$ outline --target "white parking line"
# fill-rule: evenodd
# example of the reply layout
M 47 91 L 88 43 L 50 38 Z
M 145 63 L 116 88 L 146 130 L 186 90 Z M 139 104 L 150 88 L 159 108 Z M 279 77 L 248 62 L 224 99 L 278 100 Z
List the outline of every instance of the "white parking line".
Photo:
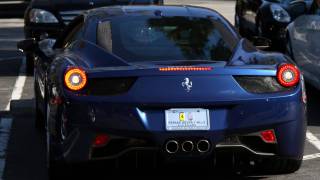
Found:
M 18 79 L 17 77 L 12 93 L 11 97 L 5 109 L 7 111 L 11 110 L 10 109 L 10 104 L 11 100 L 17 100 L 21 98 L 26 79 L 25 70 L 25 58 L 23 58 L 22 63 L 20 67 Z
M 24 3 L 24 1 L 0 1 L 0 4 L 19 4 Z
M 320 150 L 320 140 L 313 134 L 309 131 L 307 131 L 306 135 L 306 139 L 319 150 Z
M 313 134 L 309 131 L 306 132 L 306 137 L 307 141 L 313 145 L 313 146 L 319 150 L 320 150 L 320 140 Z M 316 154 L 305 155 L 303 158 L 303 160 L 309 160 L 313 159 L 320 158 L 320 153 L 314 153 Z
M 314 153 L 316 154 L 305 155 L 303 158 L 303 160 L 309 160 L 313 159 L 320 158 L 320 153 Z
M 10 118 L 1 118 L 0 125 L 0 180 L 2 180 L 5 166 L 6 156 L 6 151 L 10 133 L 12 123 L 12 119 Z M 25 58 L 23 58 L 22 61 L 20 68 L 19 75 L 16 80 L 11 96 L 5 110 L 8 111 L 10 110 L 10 101 L 13 100 L 17 100 L 21 98 L 26 79 L 25 72 Z

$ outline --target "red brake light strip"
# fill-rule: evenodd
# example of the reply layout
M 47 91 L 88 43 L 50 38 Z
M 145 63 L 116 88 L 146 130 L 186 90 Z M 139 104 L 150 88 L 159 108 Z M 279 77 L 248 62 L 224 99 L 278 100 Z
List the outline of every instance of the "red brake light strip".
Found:
M 161 67 L 163 68 L 159 68 L 159 71 L 169 72 L 170 71 L 210 71 L 214 68 L 210 67 Z

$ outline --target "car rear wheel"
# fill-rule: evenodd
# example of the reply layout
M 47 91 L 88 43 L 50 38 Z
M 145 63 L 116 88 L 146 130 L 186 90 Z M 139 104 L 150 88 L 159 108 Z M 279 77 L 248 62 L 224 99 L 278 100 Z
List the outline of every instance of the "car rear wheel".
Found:
M 45 129 L 45 117 L 46 117 L 44 113 L 41 111 L 40 107 L 42 103 L 40 101 L 40 95 L 39 88 L 36 82 L 36 78 L 34 84 L 35 100 L 35 108 L 36 112 L 35 125 L 36 129 L 41 131 Z
M 292 173 L 296 171 L 301 167 L 302 161 L 303 160 L 287 159 L 278 159 L 272 158 L 270 159 L 266 159 L 262 161 L 259 167 L 259 168 L 263 173 L 278 174 L 283 174 Z
M 26 54 L 26 73 L 29 75 L 33 75 L 34 71 L 34 55 L 32 54 Z
M 46 132 L 47 140 L 47 161 L 48 175 L 50 180 L 63 179 L 66 177 L 67 171 L 67 164 L 65 163 L 63 158 L 58 154 L 61 154 L 59 150 L 59 148 L 57 144 L 59 144 L 55 137 L 51 135 L 49 131 L 50 127 L 50 122 L 53 122 L 51 118 L 55 118 L 55 114 L 51 112 L 49 103 L 47 103 L 46 111 L 47 123 L 47 134 Z

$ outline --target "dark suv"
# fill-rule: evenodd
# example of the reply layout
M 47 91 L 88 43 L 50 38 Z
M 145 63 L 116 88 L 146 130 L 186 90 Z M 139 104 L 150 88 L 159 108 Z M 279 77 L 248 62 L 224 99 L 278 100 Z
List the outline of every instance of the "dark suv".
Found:
M 119 5 L 144 5 L 155 4 L 162 5 L 164 0 L 62 0 L 32 0 L 25 12 L 24 19 L 25 23 L 24 30 L 26 39 L 30 38 L 34 38 L 37 40 L 48 38 L 52 38 L 54 39 L 58 37 L 62 31 L 73 19 L 84 11 L 90 9 L 104 6 Z M 34 66 L 34 58 L 33 54 L 26 54 L 26 69 L 27 73 L 32 74 Z

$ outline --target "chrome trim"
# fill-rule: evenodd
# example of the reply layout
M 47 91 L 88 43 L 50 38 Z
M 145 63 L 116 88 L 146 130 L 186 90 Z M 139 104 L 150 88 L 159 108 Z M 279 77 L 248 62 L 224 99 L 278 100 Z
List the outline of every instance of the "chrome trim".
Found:
M 202 140 L 198 141 L 197 145 L 197 149 L 200 153 L 204 153 L 209 151 L 211 146 L 209 141 L 204 139 L 205 140 Z M 202 143 L 206 143 L 207 147 L 207 148 L 203 150 L 199 148 L 199 144 Z
M 184 141 L 181 145 L 182 151 L 187 152 L 192 152 L 194 148 L 194 145 L 192 141 Z M 186 150 L 185 147 L 186 143 L 191 143 L 188 145 L 191 145 L 191 149 L 190 150 Z
M 178 142 L 174 140 L 172 140 L 168 141 L 165 145 L 165 148 L 166 152 L 170 153 L 168 154 L 173 154 L 177 152 L 179 150 L 179 146 Z M 173 150 L 169 150 L 168 148 L 168 145 L 171 144 L 172 143 L 177 147 Z
M 216 147 L 217 148 L 243 148 L 249 151 L 254 154 L 258 155 L 267 156 L 275 156 L 275 154 L 273 153 L 267 153 L 257 152 L 244 145 L 221 145 L 217 144 Z

